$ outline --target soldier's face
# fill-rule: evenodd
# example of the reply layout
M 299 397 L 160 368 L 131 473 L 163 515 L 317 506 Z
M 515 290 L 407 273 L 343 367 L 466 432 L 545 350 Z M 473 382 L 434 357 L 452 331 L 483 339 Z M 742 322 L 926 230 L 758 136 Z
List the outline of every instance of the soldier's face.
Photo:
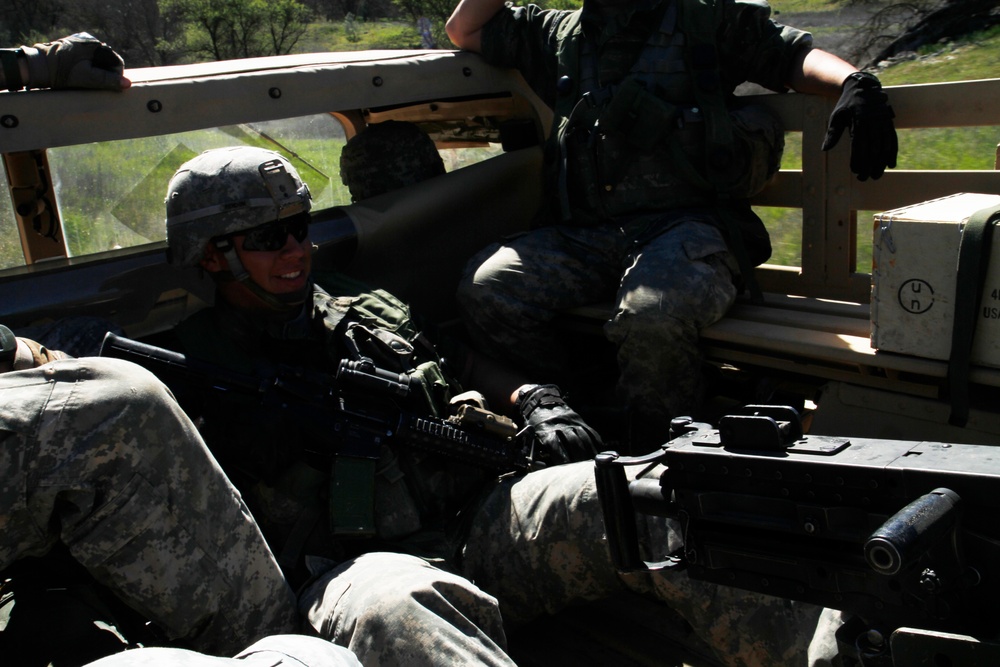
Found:
M 249 250 L 244 248 L 245 235 L 234 235 L 234 244 L 241 262 L 253 281 L 263 289 L 273 294 L 286 294 L 302 290 L 308 282 L 311 269 L 311 242 L 308 235 L 299 240 L 291 233 L 287 233 L 283 247 L 276 250 Z

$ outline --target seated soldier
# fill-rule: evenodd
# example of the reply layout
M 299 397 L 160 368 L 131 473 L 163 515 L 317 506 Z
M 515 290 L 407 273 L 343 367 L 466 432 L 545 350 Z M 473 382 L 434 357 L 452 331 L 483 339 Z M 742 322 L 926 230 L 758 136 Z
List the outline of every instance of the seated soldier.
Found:
M 300 417 L 262 409 L 256 402 L 224 397 L 222 406 L 200 405 L 206 439 L 245 497 L 292 580 L 308 579 L 307 554 L 342 562 L 327 580 L 299 599 L 304 611 L 323 602 L 337 605 L 336 611 L 313 621 L 318 630 L 354 650 L 365 664 L 438 664 L 443 651 L 461 662 L 507 663 L 504 634 L 495 601 L 461 577 L 429 566 L 424 559 L 379 551 L 387 547 L 440 561 L 454 549 L 449 543 L 459 511 L 483 487 L 484 475 L 464 465 L 383 447 L 370 479 L 353 480 L 373 497 L 354 502 L 375 502 L 375 540 L 336 535 L 338 509 L 325 500 L 329 471 L 309 465 L 302 453 L 317 449 L 315 441 L 326 435 Z M 172 262 L 200 264 L 217 283 L 216 303 L 175 328 L 183 352 L 244 372 L 279 364 L 334 374 L 340 362 L 356 348 L 394 373 L 413 371 L 411 381 L 423 387 L 411 408 L 426 414 L 443 415 L 458 387 L 440 367 L 434 348 L 417 336 L 406 306 L 384 291 L 370 291 L 340 276 L 312 276 L 308 235 L 310 196 L 293 166 L 279 154 L 250 147 L 210 150 L 183 165 L 171 181 L 166 199 L 168 239 Z M 552 391 L 548 390 L 532 416 L 541 437 L 551 444 L 553 458 L 592 458 L 598 438 Z M 388 622 L 401 626 L 396 633 L 374 632 Z M 331 296 L 319 285 L 334 286 L 342 296 Z M 555 431 L 560 430 L 568 445 L 563 447 Z
M 358 662 L 349 652 L 313 637 L 281 635 L 299 629 L 293 596 L 246 507 L 166 388 L 149 373 L 132 364 L 108 359 L 76 359 L 0 328 L 0 508 L 0 572 L 59 546 L 132 609 L 151 621 L 167 640 L 212 653 L 228 655 L 263 637 L 239 655 L 240 664 L 293 665 L 300 667 L 350 667 Z M 84 32 L 31 47 L 0 49 L 0 86 L 13 91 L 25 88 L 89 88 L 119 91 L 130 87 L 121 57 L 105 44 Z M 58 655 L 76 665 L 100 655 L 87 649 L 120 650 L 127 645 L 124 638 L 98 646 L 61 646 L 66 619 L 62 618 L 52 634 L 9 640 L 0 633 L 5 664 L 22 664 L 20 650 L 29 644 L 40 648 L 31 657 Z M 173 648 L 151 648 L 122 652 L 94 663 L 103 667 L 130 667 L 134 665 L 221 665 L 231 661 Z M 105 323 L 85 318 L 58 330 L 62 340 L 88 351 L 104 333 Z M 14 587 L 13 602 L 8 598 L 11 579 L 0 575 L 6 633 L 16 632 L 21 609 L 29 607 Z
M 273 549 L 295 559 L 285 560 L 291 573 L 307 553 L 335 560 L 334 568 L 324 573 L 311 558 L 316 579 L 304 588 L 298 602 L 320 635 L 352 649 L 364 664 L 508 663 L 504 630 L 581 600 L 602 598 L 627 588 L 661 598 L 686 617 L 726 664 L 791 664 L 802 659 L 818 609 L 691 581 L 682 574 L 619 577 L 610 561 L 594 481 L 592 457 L 599 440 L 550 386 L 524 385 L 513 392 L 518 417 L 539 439 L 538 447 L 552 462 L 580 461 L 496 480 L 449 460 L 382 442 L 374 472 L 362 467 L 342 470 L 339 456 L 320 463 L 303 455 L 340 442 L 306 415 L 222 397 L 222 407 L 202 403 L 206 440 L 245 496 Z M 376 358 L 424 388 L 408 407 L 432 414 L 447 414 L 450 397 L 460 390 L 430 344 L 416 331 L 405 305 L 384 292 L 351 286 L 339 298 L 319 287 L 340 284 L 311 273 L 309 230 L 310 193 L 287 158 L 249 146 L 208 151 L 184 164 L 171 180 L 166 198 L 168 242 L 173 263 L 202 266 L 217 284 L 217 303 L 176 328 L 186 354 L 245 372 L 282 365 L 333 374 L 340 360 L 359 354 Z M 375 504 L 373 537 L 338 534 L 340 507 L 327 492 L 342 482 L 345 474 L 364 497 L 350 497 L 352 503 Z M 662 520 L 646 526 L 644 541 L 653 559 L 667 555 L 679 542 L 673 524 Z
M 110 359 L 72 359 L 25 339 L 17 339 L 3 326 L 4 353 L 0 366 L 0 469 L 5 470 L 0 492 L 0 571 L 26 556 L 41 556 L 60 543 L 94 578 L 155 624 L 168 638 L 210 653 L 229 654 L 268 634 L 294 632 L 298 627 L 293 597 L 245 504 L 221 471 L 192 424 L 165 387 L 148 372 L 132 364 Z

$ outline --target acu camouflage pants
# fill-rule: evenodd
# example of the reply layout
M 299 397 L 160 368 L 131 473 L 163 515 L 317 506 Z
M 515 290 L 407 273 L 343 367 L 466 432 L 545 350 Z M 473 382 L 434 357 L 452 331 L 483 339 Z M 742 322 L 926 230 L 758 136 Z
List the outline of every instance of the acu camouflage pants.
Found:
M 278 635 L 267 637 L 242 651 L 233 658 L 214 657 L 181 649 L 153 647 L 124 651 L 88 664 L 84 667 L 360 667 L 358 660 L 347 650 L 319 638 L 300 635 Z
M 172 637 L 208 653 L 231 655 L 266 634 L 294 632 L 298 627 L 294 598 L 247 508 L 167 389 L 148 372 L 125 361 L 92 358 L 57 361 L 37 368 L 0 375 L 0 569 L 23 556 L 43 554 L 59 541 L 96 579 Z
M 701 402 L 704 386 L 699 345 L 700 330 L 722 318 L 736 298 L 733 280 L 739 270 L 721 234 L 706 213 L 680 216 L 652 215 L 634 219 L 620 227 L 608 224 L 595 227 L 547 226 L 485 249 L 471 259 L 457 291 L 466 325 L 476 345 L 496 358 L 512 362 L 536 381 L 557 381 L 569 362 L 552 322 L 560 310 L 597 303 L 613 303 L 614 314 L 604 327 L 605 336 L 616 346 L 619 371 L 618 395 L 630 412 L 656 446 L 665 440 L 671 417 L 689 414 Z

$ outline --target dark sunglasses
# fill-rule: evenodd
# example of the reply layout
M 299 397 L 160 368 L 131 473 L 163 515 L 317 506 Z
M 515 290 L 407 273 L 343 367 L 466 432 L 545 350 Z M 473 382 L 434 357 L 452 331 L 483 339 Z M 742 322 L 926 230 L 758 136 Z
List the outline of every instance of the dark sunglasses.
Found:
M 297 242 L 301 242 L 308 236 L 311 219 L 308 213 L 302 213 L 297 215 L 260 226 L 244 233 L 242 248 L 246 251 L 276 251 L 281 249 L 285 246 L 289 233 Z

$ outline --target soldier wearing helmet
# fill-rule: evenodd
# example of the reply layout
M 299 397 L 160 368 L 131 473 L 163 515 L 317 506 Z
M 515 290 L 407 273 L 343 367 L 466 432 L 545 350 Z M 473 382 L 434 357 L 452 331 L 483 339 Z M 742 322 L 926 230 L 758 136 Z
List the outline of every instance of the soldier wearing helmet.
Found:
M 738 630 L 747 609 L 783 628 L 801 620 L 784 602 L 673 577 L 622 582 L 609 558 L 594 481 L 592 457 L 601 440 L 565 403 L 553 385 L 523 385 L 513 392 L 513 415 L 533 431 L 552 462 L 577 461 L 497 480 L 441 457 L 383 445 L 373 485 L 353 471 L 354 501 L 367 504 L 366 489 L 373 488 L 375 539 L 349 539 L 329 533 L 339 511 L 326 494 L 329 470 L 319 471 L 295 456 L 318 436 L 299 417 L 270 413 L 254 402 L 201 412 L 204 437 L 243 494 L 289 578 L 296 584 L 304 561 L 315 580 L 300 592 L 299 607 L 320 634 L 354 651 L 365 664 L 440 665 L 442 655 L 459 664 L 512 664 L 505 651 L 504 623 L 513 627 L 577 601 L 611 596 L 624 586 L 668 601 L 707 637 L 726 637 L 721 656 L 737 645 L 742 655 L 763 641 Z M 205 221 L 210 229 L 200 263 L 220 285 L 216 307 L 201 311 L 176 328 L 184 353 L 245 371 L 279 363 L 327 373 L 356 346 L 421 382 L 435 399 L 422 410 L 448 411 L 447 398 L 461 389 L 414 327 L 405 306 L 383 291 L 362 289 L 318 274 L 299 309 L 283 299 L 268 311 L 255 295 L 277 283 L 298 294 L 302 275 L 309 275 L 308 240 L 283 227 L 286 217 L 263 223 L 254 210 L 245 223 Z M 247 176 L 212 180 L 227 206 L 213 207 L 202 190 L 194 206 L 172 200 L 176 177 L 167 200 L 171 211 L 210 211 L 211 216 L 228 216 L 230 205 L 248 212 L 247 197 L 229 185 L 238 181 L 257 191 L 261 164 L 274 157 L 254 149 L 236 149 L 200 155 L 195 164 L 241 165 Z M 667 556 L 671 525 L 662 520 L 643 531 L 654 558 Z M 218 243 L 230 245 L 256 288 L 236 282 Z M 373 175 L 376 156 L 358 156 L 349 142 L 344 165 L 361 164 Z M 776 664 L 796 653 L 783 644 L 771 656 Z M 399 553 L 379 552 L 378 547 L 429 557 L 441 568 Z M 316 555 L 340 563 L 326 573 L 316 567 Z M 266 245 L 257 233 L 278 227 L 275 243 Z M 359 134 L 375 145 L 376 125 Z M 344 182 L 358 186 L 353 173 L 344 173 Z M 379 151 L 393 163 L 392 151 Z M 177 220 L 167 226 L 172 238 Z M 185 164 L 177 178 L 187 179 Z
M 311 198 L 308 189 L 288 160 L 274 151 L 249 147 L 236 147 L 207 151 L 184 164 L 171 179 L 166 199 L 168 240 L 171 262 L 180 265 L 202 265 L 215 276 L 220 289 L 230 298 L 259 307 L 288 313 L 302 305 L 309 290 L 310 255 L 311 247 L 307 242 Z M 258 251 L 274 252 L 283 249 L 290 236 L 293 240 L 283 267 L 287 271 L 275 273 L 272 266 L 261 266 Z M 238 236 L 241 242 L 240 250 L 234 242 Z
M 460 575 L 433 568 L 414 557 L 377 551 L 376 544 L 391 544 L 397 551 L 412 551 L 415 540 L 442 557 L 454 555 L 442 531 L 489 481 L 484 474 L 444 459 L 383 447 L 376 471 L 355 474 L 358 504 L 374 503 L 374 539 L 343 538 L 333 534 L 339 511 L 326 496 L 323 478 L 331 473 L 306 466 L 300 456 L 318 436 L 302 418 L 263 411 L 258 403 L 235 397 L 219 406 L 185 406 L 199 416 L 206 440 L 246 500 L 294 586 L 317 575 L 315 556 L 342 562 L 302 594 L 300 605 L 318 630 L 358 653 L 363 661 L 384 664 L 437 664 L 444 653 L 463 663 L 493 662 L 509 665 L 497 602 Z M 245 372 L 277 364 L 333 374 L 340 360 L 359 350 L 423 388 L 411 409 L 441 416 L 450 409 L 449 400 L 462 390 L 410 319 L 407 307 L 385 291 L 368 289 L 341 276 L 313 272 L 309 234 L 310 193 L 291 162 L 276 152 L 250 147 L 233 147 L 206 151 L 181 166 L 170 181 L 166 197 L 168 248 L 173 263 L 201 267 L 217 284 L 215 304 L 176 326 L 177 347 L 188 355 Z M 344 152 L 344 179 L 357 199 L 444 173 L 443 163 L 429 138 L 412 124 L 388 123 L 370 128 L 351 140 Z M 554 386 L 530 385 L 519 394 L 536 397 L 522 416 L 555 462 L 593 458 L 600 439 L 562 400 Z M 395 171 L 390 179 L 366 157 L 374 150 L 392 158 Z M 382 150 L 401 138 L 422 140 L 401 150 Z M 399 629 L 391 636 L 369 631 L 387 621 Z M 509 402 L 520 377 L 499 394 Z M 350 582 L 351 596 L 342 597 L 344 582 Z

